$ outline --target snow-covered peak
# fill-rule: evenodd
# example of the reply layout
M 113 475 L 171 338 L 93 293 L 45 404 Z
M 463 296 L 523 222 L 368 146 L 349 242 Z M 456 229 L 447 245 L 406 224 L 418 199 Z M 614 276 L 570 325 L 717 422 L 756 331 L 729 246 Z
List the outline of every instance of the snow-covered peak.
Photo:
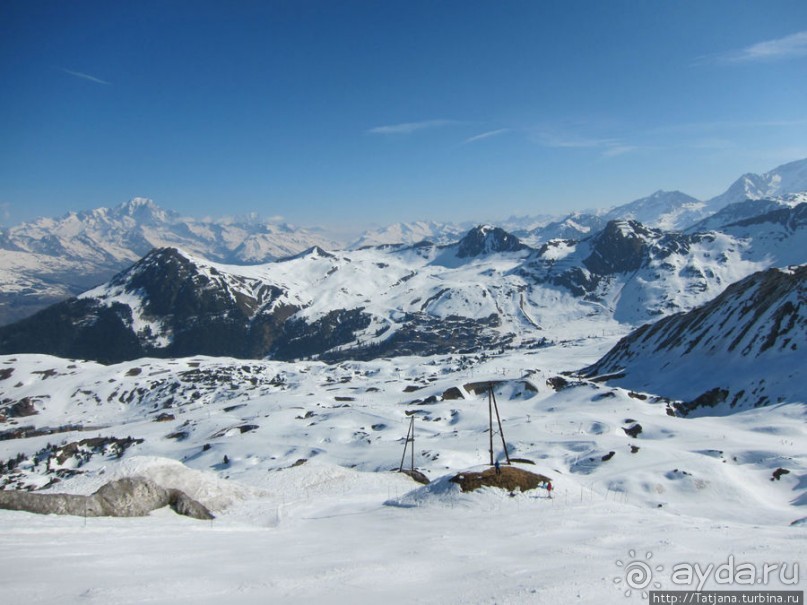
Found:
M 648 196 L 615 208 L 603 215 L 604 220 L 623 219 L 635 220 L 647 226 L 670 230 L 679 230 L 692 223 L 704 217 L 707 213 L 704 203 L 693 197 L 679 191 L 667 191 L 659 190 Z
M 128 201 L 121 204 L 109 211 L 109 218 L 112 220 L 119 220 L 130 219 L 141 225 L 153 225 L 167 222 L 178 217 L 176 214 L 165 210 L 161 208 L 150 199 L 139 197 L 135 197 Z
M 424 241 L 428 241 L 440 245 L 447 244 L 457 241 L 468 228 L 465 224 L 461 225 L 428 221 L 415 221 L 407 223 L 396 223 L 377 229 L 367 231 L 350 244 L 349 248 L 356 249 L 368 246 L 373 246 L 395 244 L 405 244 L 410 245 Z
M 750 173 L 745 174 L 735 181 L 726 192 L 708 201 L 708 208 L 713 212 L 720 210 L 729 204 L 749 199 L 754 200 L 770 198 L 787 194 L 807 191 L 807 158 L 782 165 L 768 172 L 761 175 Z

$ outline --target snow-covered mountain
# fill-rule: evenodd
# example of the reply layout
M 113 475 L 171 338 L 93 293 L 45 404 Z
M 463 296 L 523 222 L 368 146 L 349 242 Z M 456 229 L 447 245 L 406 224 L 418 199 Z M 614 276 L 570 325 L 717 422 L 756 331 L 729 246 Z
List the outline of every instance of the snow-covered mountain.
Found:
M 237 264 L 261 263 L 297 254 L 314 246 L 327 250 L 398 244 L 410 245 L 424 241 L 443 246 L 458 241 L 471 226 L 467 223 L 440 223 L 424 221 L 397 224 L 366 232 L 347 246 L 315 228 L 305 229 L 251 219 L 204 219 L 184 218 L 160 208 L 150 200 L 136 198 L 113 208 L 103 208 L 70 214 L 57 219 L 47 218 L 0 230 L 0 325 L 8 324 L 105 281 L 156 247 L 177 247 L 196 257 L 215 262 Z M 508 218 L 493 224 L 517 236 L 523 243 L 536 247 L 555 239 L 581 240 L 600 232 L 611 220 L 633 220 L 655 229 L 678 231 L 688 228 L 689 233 L 718 229 L 725 225 L 765 213 L 777 207 L 803 202 L 807 185 L 807 159 L 777 167 L 764 175 L 745 175 L 724 194 L 705 204 L 681 192 L 657 192 L 647 197 L 601 212 L 575 212 L 556 220 L 545 216 Z M 716 210 L 721 211 L 711 220 L 702 220 Z
M 743 175 L 732 184 L 726 192 L 708 200 L 707 205 L 710 212 L 716 212 L 731 204 L 748 200 L 759 200 L 807 191 L 807 158 L 782 165 L 761 175 L 750 173 Z
M 696 410 L 709 413 L 754 407 L 798 399 L 807 389 L 807 312 L 807 263 L 788 269 L 771 269 L 754 274 L 730 286 L 713 300 L 686 313 L 674 315 L 644 326 L 624 338 L 598 362 L 582 371 L 582 375 L 636 390 L 646 390 L 685 402 L 679 408 L 686 412 Z
M 525 240 L 534 245 L 556 239 L 580 239 L 593 234 L 602 229 L 609 221 L 620 220 L 630 220 L 639 222 L 649 227 L 670 231 L 680 230 L 702 219 L 709 214 L 704 203 L 679 191 L 657 191 L 651 195 L 602 212 L 574 212 L 559 220 L 551 221 L 530 231 Z
M 116 207 L 70 213 L 58 219 L 43 218 L 0 231 L 0 324 L 11 322 L 51 303 L 79 293 L 106 280 L 156 247 L 177 246 L 209 260 L 236 263 L 258 263 L 292 255 L 315 245 L 331 248 L 340 244 L 318 231 L 253 220 L 183 218 L 175 213 L 161 209 L 151 200 L 135 198 Z
M 603 217 L 606 221 L 615 220 L 633 220 L 641 223 L 649 227 L 670 231 L 680 230 L 702 218 L 707 214 L 704 203 L 693 197 L 679 191 L 663 191 L 659 190 L 651 195 L 617 207 L 605 213 Z
M 802 258 L 807 230 L 804 215 L 807 203 L 730 227 L 737 232 L 667 233 L 630 221 L 610 221 L 603 230 L 581 241 L 551 241 L 536 251 L 498 227 L 474 227 L 456 244 L 370 247 L 352 251 L 326 252 L 317 247 L 288 259 L 250 267 L 213 263 L 174 248 L 156 250 L 108 283 L 15 324 L 0 328 L 0 353 L 38 352 L 112 362 L 144 356 L 229 355 L 235 357 L 289 359 L 317 356 L 332 360 L 409 354 L 422 355 L 501 348 L 538 346 L 562 340 L 579 329 L 624 332 L 648 320 L 691 309 L 717 296 L 732 283 L 756 271 Z
M 362 233 L 360 237 L 350 243 L 349 248 L 356 249 L 368 246 L 375 246 L 397 244 L 405 244 L 409 245 L 425 241 L 440 245 L 456 242 L 472 225 L 467 223 L 459 224 L 442 223 L 431 221 L 417 221 L 408 223 L 398 223 L 375 229 L 368 230 Z

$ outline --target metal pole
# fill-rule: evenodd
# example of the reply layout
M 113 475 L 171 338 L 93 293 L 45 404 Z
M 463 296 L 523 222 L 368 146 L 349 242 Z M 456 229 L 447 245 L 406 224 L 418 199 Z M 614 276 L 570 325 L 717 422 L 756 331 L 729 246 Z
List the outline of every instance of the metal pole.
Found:
M 402 472 L 406 453 L 408 444 L 410 440 L 410 432 L 412 429 L 412 424 L 413 416 L 410 420 L 410 425 L 407 432 L 402 458 L 399 468 L 399 472 Z
M 415 418 L 413 415 L 410 419 L 411 429 L 411 471 L 414 471 L 414 453 L 415 437 L 415 433 L 414 422 Z
M 492 392 L 493 388 L 492 383 L 489 383 L 489 442 L 490 466 L 494 466 L 493 449 L 493 432 L 492 409 Z
M 501 438 L 508 466 L 511 463 L 504 436 L 503 431 L 501 420 L 496 401 L 495 396 L 491 388 L 492 397 L 498 423 L 499 431 Z

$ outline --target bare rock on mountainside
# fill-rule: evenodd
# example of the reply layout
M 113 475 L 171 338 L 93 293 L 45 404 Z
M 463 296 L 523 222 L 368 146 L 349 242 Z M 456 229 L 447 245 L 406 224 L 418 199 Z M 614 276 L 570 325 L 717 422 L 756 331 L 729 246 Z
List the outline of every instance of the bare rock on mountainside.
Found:
M 511 492 L 516 490 L 525 491 L 535 489 L 552 480 L 544 475 L 535 473 L 513 466 L 502 465 L 497 473 L 495 468 L 490 468 L 480 472 L 462 472 L 453 477 L 450 481 L 459 485 L 463 492 L 471 492 L 483 487 L 494 487 L 506 490 Z
M 800 399 L 804 386 L 803 369 L 807 352 L 807 318 L 804 312 L 807 295 L 807 264 L 794 267 L 761 271 L 733 284 L 711 301 L 688 312 L 670 316 L 641 327 L 618 342 L 601 360 L 579 372 L 581 376 L 598 381 L 606 377 L 609 384 L 639 390 L 651 390 L 663 396 L 684 401 L 676 406 L 681 414 L 721 413 Z
M 35 493 L 24 491 L 0 491 L 0 509 L 15 510 L 43 514 L 51 514 L 85 516 L 137 517 L 146 515 L 154 510 L 169 506 L 179 514 L 198 519 L 207 520 L 215 518 L 206 507 L 179 490 L 163 488 L 152 481 L 141 477 L 129 477 L 107 483 L 90 496 L 54 493 Z

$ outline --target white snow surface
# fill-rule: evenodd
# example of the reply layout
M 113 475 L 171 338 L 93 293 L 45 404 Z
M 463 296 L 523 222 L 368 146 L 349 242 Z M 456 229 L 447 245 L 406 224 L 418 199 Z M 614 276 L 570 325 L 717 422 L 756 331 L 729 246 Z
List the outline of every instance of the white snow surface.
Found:
M 143 438 L 118 458 L 98 452 L 48 490 L 88 494 L 109 479 L 138 474 L 183 490 L 214 509 L 217 519 L 207 522 L 183 518 L 166 509 L 138 519 L 56 517 L 0 510 L 0 592 L 7 603 L 622 603 L 641 602 L 641 591 L 626 586 L 626 565 L 633 560 L 653 560 L 653 580 L 666 589 L 695 589 L 673 582 L 672 568 L 682 563 L 718 566 L 732 560 L 757 566 L 785 562 L 802 565 L 796 587 L 774 576 L 764 588 L 804 590 L 807 543 L 803 520 L 807 501 L 807 401 L 802 400 L 720 416 L 685 418 L 669 416 L 664 400 L 584 381 L 556 390 L 547 383 L 559 372 L 592 363 L 614 344 L 616 336 L 587 335 L 578 325 L 578 337 L 553 347 L 495 355 L 396 358 L 334 365 L 209 358 L 145 359 L 110 366 L 38 355 L 1 356 L 0 400 L 32 399 L 38 414 L 5 422 L 1 427 L 80 425 L 86 429 L 0 441 L 0 461 L 58 443 L 103 436 Z M 446 479 L 464 470 L 482 470 L 489 461 L 487 382 L 493 382 L 510 456 L 535 462 L 521 467 L 553 478 L 554 499 L 541 489 L 512 494 L 489 488 L 465 495 Z M 415 419 L 415 466 L 435 482 L 426 488 L 391 470 L 400 466 L 409 418 Z M 43 475 L 43 464 L 21 463 L 20 478 L 33 486 Z M 499 433 L 494 435 L 494 456 L 504 461 Z M 703 589 L 740 589 L 717 584 L 711 575 Z M 622 430 L 639 423 L 643 430 L 635 439 Z M 774 481 L 772 473 L 781 467 L 790 471 Z

